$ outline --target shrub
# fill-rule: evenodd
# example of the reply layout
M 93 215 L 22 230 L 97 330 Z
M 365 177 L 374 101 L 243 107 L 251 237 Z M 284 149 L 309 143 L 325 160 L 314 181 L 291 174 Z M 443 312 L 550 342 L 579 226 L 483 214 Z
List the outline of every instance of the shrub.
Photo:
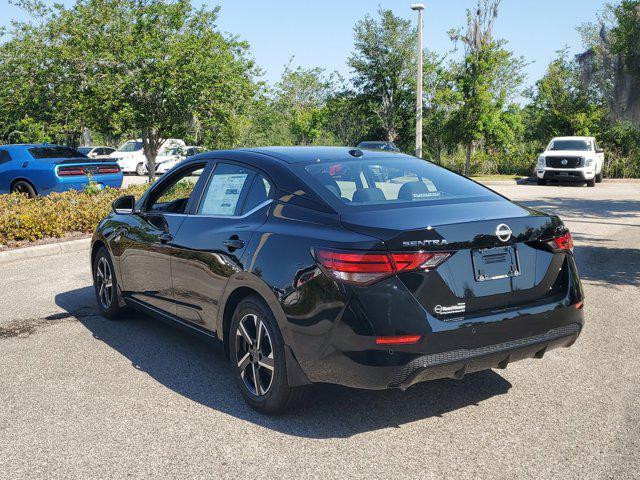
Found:
M 60 238 L 73 232 L 91 233 L 98 223 L 110 211 L 112 201 L 121 195 L 130 194 L 139 197 L 146 189 L 148 185 L 134 185 L 122 190 L 113 189 L 97 190 L 89 187 L 84 191 L 73 190 L 61 193 L 53 193 L 47 196 L 32 199 L 20 194 L 0 195 L 0 244 L 19 241 L 33 241 L 48 237 Z

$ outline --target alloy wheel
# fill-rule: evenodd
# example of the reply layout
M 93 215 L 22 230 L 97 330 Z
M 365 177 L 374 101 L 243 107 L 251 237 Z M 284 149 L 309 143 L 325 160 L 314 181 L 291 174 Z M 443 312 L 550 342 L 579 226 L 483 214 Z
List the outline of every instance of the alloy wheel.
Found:
M 113 289 L 113 279 L 110 266 L 106 258 L 103 255 L 99 260 L 96 269 L 96 285 L 98 289 L 98 298 L 102 307 L 106 310 L 111 306 Z
M 263 396 L 268 393 L 272 385 L 275 371 L 274 367 L 273 346 L 269 333 L 263 321 L 256 314 L 247 314 L 239 321 L 235 339 L 236 345 L 236 361 L 245 387 L 254 395 Z

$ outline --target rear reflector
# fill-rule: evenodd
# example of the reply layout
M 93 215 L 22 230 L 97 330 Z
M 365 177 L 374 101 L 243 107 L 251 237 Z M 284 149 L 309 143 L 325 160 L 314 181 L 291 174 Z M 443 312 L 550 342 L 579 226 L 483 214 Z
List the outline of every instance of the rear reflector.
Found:
M 584 307 L 584 303 L 585 302 L 581 301 L 579 302 L 574 305 L 575 309 L 582 309 Z
M 569 231 L 561 236 L 555 238 L 548 242 L 554 251 L 568 251 L 573 252 L 574 247 L 573 242 L 571 235 Z
M 443 252 L 432 253 L 428 252 L 405 252 L 399 253 L 344 251 L 321 249 L 314 250 L 314 255 L 318 263 L 329 276 L 341 282 L 362 285 L 368 285 L 397 273 L 419 270 L 425 271 L 435 268 L 447 259 L 452 254 Z
M 402 345 L 413 344 L 418 343 L 421 339 L 421 335 L 403 335 L 399 336 L 394 336 L 376 337 L 376 345 Z
M 84 169 L 81 167 L 60 167 L 58 170 L 58 176 L 74 176 L 85 175 Z

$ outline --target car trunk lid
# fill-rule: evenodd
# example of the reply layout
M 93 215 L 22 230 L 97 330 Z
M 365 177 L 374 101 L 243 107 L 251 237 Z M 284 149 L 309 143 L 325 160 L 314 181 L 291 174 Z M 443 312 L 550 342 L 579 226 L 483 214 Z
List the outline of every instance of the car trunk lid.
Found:
M 410 206 L 405 208 L 375 210 L 349 209 L 340 217 L 344 226 L 355 231 L 380 238 L 391 252 L 426 251 L 451 252 L 451 257 L 434 270 L 399 273 L 399 277 L 416 298 L 429 313 L 444 320 L 461 320 L 523 305 L 549 301 L 550 296 L 559 295 L 567 281 L 563 253 L 553 253 L 544 242 L 557 236 L 564 228 L 558 217 L 545 214 L 505 200 L 496 200 L 440 205 Z

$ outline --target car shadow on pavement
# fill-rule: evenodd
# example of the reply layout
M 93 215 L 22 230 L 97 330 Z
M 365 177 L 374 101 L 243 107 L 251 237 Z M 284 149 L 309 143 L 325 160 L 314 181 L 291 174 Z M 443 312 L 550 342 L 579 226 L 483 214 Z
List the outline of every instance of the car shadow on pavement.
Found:
M 536 209 L 559 215 L 562 217 L 581 218 L 581 222 L 586 220 L 588 224 L 590 219 L 596 219 L 603 224 L 620 224 L 619 220 L 628 220 L 622 225 L 635 226 L 640 226 L 640 201 L 630 200 L 601 199 L 579 198 L 557 198 L 543 197 L 537 200 L 532 200 L 518 201 L 517 203 Z M 603 217 L 608 219 L 603 221 Z
M 601 245 L 576 245 L 575 250 L 575 256 L 582 282 L 592 282 L 606 287 L 627 286 L 640 286 L 640 250 L 633 248 L 618 248 Z
M 256 412 L 245 404 L 234 382 L 221 342 L 208 340 L 135 312 L 122 321 L 110 321 L 98 315 L 92 287 L 86 287 L 56 295 L 56 304 L 65 309 L 88 329 L 96 340 L 104 343 L 129 359 L 133 368 L 143 371 L 169 389 L 205 406 L 282 433 L 309 438 L 343 438 L 369 431 L 394 427 L 431 417 L 437 417 L 464 407 L 475 406 L 492 397 L 507 393 L 512 385 L 492 370 L 468 375 L 462 380 L 439 380 L 416 385 L 405 392 L 394 390 L 372 392 L 331 385 L 313 385 L 304 406 L 286 415 L 269 417 Z M 77 310 L 78 298 L 86 298 L 85 306 Z

